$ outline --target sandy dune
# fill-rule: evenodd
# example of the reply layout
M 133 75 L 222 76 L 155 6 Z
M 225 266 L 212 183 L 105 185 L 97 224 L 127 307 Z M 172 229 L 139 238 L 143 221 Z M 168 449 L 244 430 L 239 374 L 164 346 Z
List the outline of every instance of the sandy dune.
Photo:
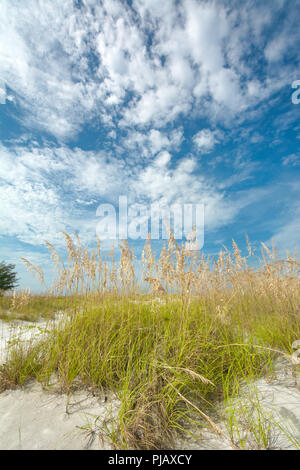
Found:
M 115 397 L 109 396 L 106 400 L 100 395 L 96 397 L 86 392 L 77 392 L 68 397 L 54 391 L 44 391 L 38 383 L 31 383 L 22 389 L 8 390 L 0 394 L 0 449 L 112 449 L 111 445 L 108 440 L 104 438 L 103 431 L 106 425 L 110 425 L 114 416 L 118 414 L 119 402 Z M 236 401 L 236 408 L 241 411 L 241 426 L 247 427 L 245 420 L 245 415 L 252 416 L 250 395 L 255 402 L 258 398 L 263 414 L 280 424 L 271 428 L 269 447 L 273 449 L 289 449 L 294 448 L 293 439 L 300 441 L 300 381 L 295 374 L 295 369 L 286 361 L 281 360 L 277 362 L 276 373 L 272 378 L 261 378 L 253 384 L 244 387 L 245 398 L 241 395 Z M 10 344 L 18 338 L 22 341 L 31 341 L 45 334 L 47 324 L 42 322 L 37 324 L 26 322 L 11 324 L 0 321 L 0 363 L 5 361 Z M 221 421 L 217 424 L 224 432 L 224 437 L 219 437 L 208 430 L 201 431 L 193 430 L 199 439 L 186 438 L 178 439 L 176 448 L 191 449 L 232 449 L 225 424 Z M 256 446 L 249 437 L 249 445 Z M 221 412 L 225 413 L 226 407 Z M 292 436 L 292 440 L 286 436 Z
M 55 394 L 43 391 L 39 384 L 33 384 L 22 390 L 8 390 L 0 395 L 0 449 L 64 450 L 97 449 L 110 449 L 108 442 L 101 438 L 98 431 L 104 421 L 108 421 L 111 416 L 111 411 L 118 409 L 118 402 L 114 399 L 109 399 L 104 403 L 103 398 L 90 396 L 86 393 L 76 393 L 71 396 L 67 414 L 66 407 L 68 396 Z

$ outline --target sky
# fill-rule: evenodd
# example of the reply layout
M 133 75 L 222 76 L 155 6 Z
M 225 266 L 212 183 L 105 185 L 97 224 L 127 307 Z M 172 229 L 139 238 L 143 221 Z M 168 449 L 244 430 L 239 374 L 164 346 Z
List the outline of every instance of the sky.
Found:
M 223 245 L 230 248 L 233 238 L 243 249 L 246 235 L 258 250 L 261 241 L 269 245 L 273 239 L 279 251 L 294 250 L 299 246 L 300 218 L 299 177 L 300 145 L 300 0 L 225 0 L 221 1 L 183 0 L 25 0 L 0 0 L 0 260 L 16 264 L 21 288 L 39 289 L 19 259 L 23 257 L 42 266 L 48 278 L 52 277 L 51 264 L 44 240 L 48 241 L 64 252 L 63 232 L 78 233 L 82 241 L 90 247 L 95 246 L 99 204 L 110 204 L 117 208 L 119 196 L 126 196 L 133 213 L 141 205 L 170 207 L 174 204 L 202 204 L 204 208 L 204 244 L 201 250 L 206 254 L 217 254 Z M 143 240 L 129 240 L 139 257 Z M 109 250 L 111 241 L 104 240 L 103 250 Z

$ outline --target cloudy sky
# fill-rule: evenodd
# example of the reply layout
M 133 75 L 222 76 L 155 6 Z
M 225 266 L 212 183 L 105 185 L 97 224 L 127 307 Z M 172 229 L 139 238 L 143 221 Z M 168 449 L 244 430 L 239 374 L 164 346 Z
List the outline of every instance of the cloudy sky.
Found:
M 300 0 L 225 0 L 221 1 L 183 0 L 0 0 L 0 259 L 16 263 L 21 277 L 21 286 L 33 285 L 18 259 L 22 255 L 48 269 L 44 239 L 62 248 L 62 231 L 77 232 L 90 247 L 96 240 L 97 208 L 102 203 L 117 204 L 119 195 L 126 195 L 131 205 L 202 203 L 205 207 L 205 253 L 217 253 L 223 244 L 230 247 L 232 237 L 243 247 L 246 233 L 254 244 L 274 240 L 279 249 L 293 250 L 299 243 L 300 223 L 299 175 L 300 153 L 300 107 L 291 96 L 298 91 L 291 85 L 300 78 Z

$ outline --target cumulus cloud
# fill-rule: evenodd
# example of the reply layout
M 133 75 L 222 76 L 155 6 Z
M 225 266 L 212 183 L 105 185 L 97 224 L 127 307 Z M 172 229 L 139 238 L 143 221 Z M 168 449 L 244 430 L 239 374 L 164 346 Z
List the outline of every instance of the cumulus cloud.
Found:
M 3 84 L 9 88 L 22 112 L 22 122 L 29 126 L 45 130 L 59 139 L 66 140 L 77 134 L 85 123 L 95 120 L 110 129 L 116 125 L 130 127 L 134 125 L 159 128 L 175 121 L 178 116 L 205 111 L 221 119 L 242 112 L 270 94 L 278 86 L 282 86 L 284 70 L 275 77 L 271 68 L 264 70 L 264 79 L 256 79 L 256 65 L 248 59 L 255 47 L 257 56 L 266 57 L 269 62 L 279 61 L 286 47 L 286 29 L 294 24 L 290 13 L 281 36 L 265 45 L 264 31 L 281 7 L 276 3 L 273 10 L 247 2 L 237 9 L 225 3 L 188 0 L 179 4 L 173 0 L 162 2 L 147 2 L 136 0 L 131 8 L 127 3 L 116 0 L 104 0 L 100 3 L 86 0 L 81 2 L 52 0 L 19 2 L 3 0 L 0 6 L 0 75 Z M 3 102 L 5 89 L 1 84 L 0 93 Z
M 203 129 L 193 136 L 193 141 L 200 153 L 208 153 L 212 151 L 217 143 L 219 142 L 220 132 L 216 131 L 212 131 L 209 129 Z
M 19 146 L 9 148 L 2 146 L 0 150 L 0 173 L 1 189 L 0 196 L 1 216 L 0 229 L 2 235 L 15 236 L 21 241 L 33 245 L 40 244 L 45 239 L 57 243 L 61 242 L 60 232 L 79 230 L 83 239 L 90 240 L 94 239 L 96 226 L 96 206 L 107 201 L 117 205 L 119 196 L 126 195 L 130 204 L 155 204 L 162 207 L 186 203 L 205 204 L 207 228 L 212 228 L 222 226 L 236 216 L 239 210 L 247 204 L 246 198 L 242 205 L 227 197 L 213 180 L 209 180 L 199 173 L 199 168 L 196 158 L 187 157 L 172 165 L 172 155 L 166 150 L 159 152 L 153 160 L 143 167 L 131 168 L 103 152 L 94 152 L 77 149 L 71 150 L 65 146 L 57 147 L 35 147 L 31 148 Z
M 183 131 L 180 127 L 169 132 L 152 129 L 148 132 L 144 132 L 129 130 L 125 138 L 123 139 L 122 144 L 124 148 L 129 150 L 129 159 L 136 159 L 137 161 L 141 158 L 151 158 L 162 150 L 175 151 L 179 150 L 181 144 L 184 138 L 183 135 Z
M 89 226 L 89 215 L 84 213 L 82 207 L 91 205 L 101 198 L 107 198 L 118 188 L 120 180 L 126 178 L 126 172 L 118 160 L 111 158 L 109 163 L 105 154 L 94 152 L 84 152 L 78 149 L 71 150 L 66 147 L 53 148 L 49 147 L 41 147 L 29 148 L 20 146 L 12 148 L 1 146 L 0 151 L 0 179 L 1 183 L 0 202 L 1 211 L 0 230 L 2 235 L 16 236 L 23 242 L 34 244 L 39 244 L 45 239 L 52 241 L 59 240 L 59 232 L 66 230 L 73 231 L 83 226 L 84 233 Z
M 117 0 L 84 0 L 77 2 L 70 0 L 29 0 L 22 2 L 15 0 L 1 0 L 0 5 L 0 95 L 1 111 L 9 108 L 9 116 L 21 121 L 25 136 L 10 140 L 9 146 L 0 148 L 1 208 L 1 234 L 18 237 L 23 243 L 38 244 L 45 238 L 53 242 L 61 230 L 81 229 L 86 238 L 95 233 L 95 205 L 104 201 L 116 201 L 120 193 L 127 194 L 131 202 L 165 204 L 194 202 L 206 204 L 206 224 L 213 229 L 229 223 L 247 203 L 247 196 L 237 201 L 225 191 L 242 176 L 228 176 L 221 185 L 201 173 L 197 154 L 208 154 L 223 141 L 223 136 L 217 129 L 219 123 L 231 124 L 235 118 L 241 122 L 260 103 L 290 81 L 297 70 L 299 32 L 297 22 L 284 1 L 272 2 L 272 8 L 256 2 L 217 1 L 135 0 L 131 3 Z M 92 124 L 105 141 L 99 150 L 89 151 L 67 146 L 68 142 L 78 137 L 83 128 Z M 286 13 L 280 34 L 276 39 L 269 31 L 283 9 Z M 33 141 L 31 136 L 36 130 L 48 132 L 49 141 L 58 140 L 55 145 Z M 201 123 L 191 137 L 184 126 L 190 120 Z M 294 165 L 297 161 L 295 154 L 282 160 L 283 165 Z M 282 67 L 287 51 L 293 55 L 294 60 Z M 194 144 L 195 155 L 190 154 L 185 139 Z M 295 39 L 293 44 L 286 39 L 289 27 Z M 247 177 L 250 171 L 242 168 L 243 177 Z M 282 126 L 289 124 L 285 115 Z

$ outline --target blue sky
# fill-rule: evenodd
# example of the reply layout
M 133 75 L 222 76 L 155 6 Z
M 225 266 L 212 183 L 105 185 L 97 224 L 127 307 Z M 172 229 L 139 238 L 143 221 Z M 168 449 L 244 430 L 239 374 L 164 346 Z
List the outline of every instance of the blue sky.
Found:
M 203 203 L 205 207 L 205 253 L 217 253 L 223 244 L 230 248 L 232 237 L 244 248 L 246 233 L 257 248 L 262 241 L 270 245 L 272 237 L 279 250 L 294 250 L 299 244 L 300 223 L 299 180 L 300 106 L 292 102 L 292 83 L 300 79 L 300 0 L 249 1 L 145 0 L 120 1 L 114 0 L 25 0 L 1 0 L 0 8 L 0 259 L 15 263 L 21 278 L 21 287 L 38 288 L 19 260 L 22 256 L 43 266 L 47 277 L 51 277 L 49 257 L 42 241 L 47 240 L 63 251 L 62 231 L 78 232 L 81 239 L 91 247 L 96 243 L 97 206 L 105 202 L 116 204 L 120 195 L 126 195 L 131 205 Z M 138 240 L 134 245 L 139 256 L 142 243 Z

